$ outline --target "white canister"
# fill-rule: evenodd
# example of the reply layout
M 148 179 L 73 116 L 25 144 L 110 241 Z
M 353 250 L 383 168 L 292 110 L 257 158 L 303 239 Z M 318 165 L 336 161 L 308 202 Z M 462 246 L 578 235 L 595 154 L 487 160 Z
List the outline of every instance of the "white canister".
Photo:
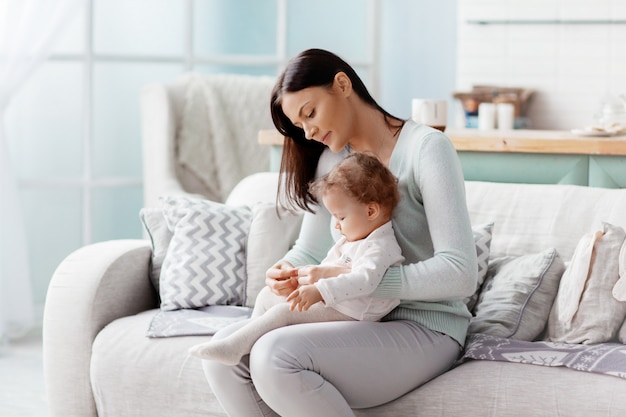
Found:
M 497 128 L 501 130 L 510 130 L 514 128 L 514 118 L 515 109 L 513 103 L 497 103 Z
M 496 125 L 496 105 L 493 103 L 479 103 L 478 114 L 478 130 L 488 130 L 495 129 Z
M 447 124 L 447 101 L 438 99 L 425 99 L 417 98 L 412 100 L 412 118 L 415 122 L 429 126 L 444 131 Z

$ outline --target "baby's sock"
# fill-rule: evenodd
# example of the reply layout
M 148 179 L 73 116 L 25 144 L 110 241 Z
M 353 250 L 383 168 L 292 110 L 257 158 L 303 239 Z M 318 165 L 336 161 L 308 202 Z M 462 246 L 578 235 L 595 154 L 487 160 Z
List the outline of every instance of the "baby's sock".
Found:
M 194 346 L 189 349 L 189 354 L 202 359 L 218 361 L 227 365 L 235 365 L 239 363 L 244 355 L 249 353 L 253 342 L 249 344 L 244 345 L 233 339 L 238 339 L 240 338 L 229 337 L 215 341 L 211 341 Z

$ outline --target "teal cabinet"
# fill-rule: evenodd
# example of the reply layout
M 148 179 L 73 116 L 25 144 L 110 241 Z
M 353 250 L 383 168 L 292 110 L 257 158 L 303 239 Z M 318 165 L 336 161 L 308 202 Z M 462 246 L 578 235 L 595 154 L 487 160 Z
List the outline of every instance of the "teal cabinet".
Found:
M 518 153 L 470 152 L 458 152 L 466 181 L 478 181 L 517 183 L 552 184 L 588 185 L 589 159 L 587 155 L 566 155 L 544 154 Z
M 589 186 L 608 188 L 626 188 L 626 156 L 589 156 Z
M 626 156 L 581 155 L 559 154 L 518 153 L 476 152 L 460 151 L 458 153 L 466 180 L 515 183 L 554 184 L 563 184 L 611 188 L 626 188 Z

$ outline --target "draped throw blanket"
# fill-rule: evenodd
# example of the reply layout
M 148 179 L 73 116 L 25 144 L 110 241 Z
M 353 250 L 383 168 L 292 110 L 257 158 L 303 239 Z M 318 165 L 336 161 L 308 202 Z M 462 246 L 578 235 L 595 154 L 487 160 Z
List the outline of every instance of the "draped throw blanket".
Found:
M 497 337 L 484 334 L 471 334 L 466 342 L 465 351 L 462 359 L 488 360 L 519 363 L 553 367 L 565 367 L 579 371 L 606 374 L 626 379 L 626 345 L 618 343 L 604 343 L 588 345 L 560 343 L 541 341 L 530 342 Z
M 178 162 L 196 176 L 206 187 L 211 200 L 223 202 L 234 186 L 246 175 L 269 170 L 269 147 L 257 143 L 258 130 L 273 128 L 270 111 L 271 90 L 275 81 L 274 77 L 227 74 L 207 75 L 192 73 L 187 75 L 187 88 L 180 129 L 177 135 L 176 146 Z

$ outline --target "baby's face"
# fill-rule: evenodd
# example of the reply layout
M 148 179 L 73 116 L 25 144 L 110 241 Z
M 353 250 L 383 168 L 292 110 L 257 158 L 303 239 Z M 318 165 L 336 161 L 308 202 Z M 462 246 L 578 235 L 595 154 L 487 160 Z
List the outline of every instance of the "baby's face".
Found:
M 369 235 L 377 225 L 370 218 L 370 213 L 369 206 L 359 202 L 353 198 L 346 195 L 340 190 L 332 188 L 323 195 L 322 199 L 324 204 L 336 221 L 335 228 L 349 241 L 354 241 L 362 239 Z

